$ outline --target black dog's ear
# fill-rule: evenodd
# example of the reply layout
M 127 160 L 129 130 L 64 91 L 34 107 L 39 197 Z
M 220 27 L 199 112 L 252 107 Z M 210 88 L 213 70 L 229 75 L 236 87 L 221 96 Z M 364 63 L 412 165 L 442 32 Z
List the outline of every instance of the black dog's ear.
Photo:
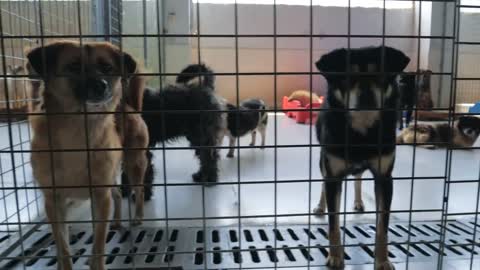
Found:
M 333 51 L 322 56 L 315 64 L 318 70 L 322 72 L 338 72 L 345 71 L 346 69 L 347 54 L 347 50 L 343 48 L 341 49 L 337 49 Z
M 385 46 L 384 49 L 385 54 L 384 54 L 385 71 L 390 72 L 401 72 L 406 68 L 410 61 L 410 58 L 407 56 L 401 51 L 394 48 L 389 47 Z M 381 55 L 382 53 L 381 51 L 382 47 L 379 47 Z
M 48 73 L 50 73 L 51 69 L 55 67 L 59 53 L 66 43 L 62 42 L 56 42 L 47 45 L 34 48 L 27 52 L 27 56 L 28 62 L 27 66 L 31 69 L 37 74 L 44 79 L 46 78 Z

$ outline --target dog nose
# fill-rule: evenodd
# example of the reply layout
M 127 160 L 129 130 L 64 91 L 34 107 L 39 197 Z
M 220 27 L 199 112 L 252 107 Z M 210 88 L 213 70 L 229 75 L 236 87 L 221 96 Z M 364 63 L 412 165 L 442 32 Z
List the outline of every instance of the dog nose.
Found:
M 107 80 L 102 79 L 100 80 L 96 80 L 94 81 L 93 90 L 98 94 L 103 94 L 107 89 L 108 85 L 106 81 Z

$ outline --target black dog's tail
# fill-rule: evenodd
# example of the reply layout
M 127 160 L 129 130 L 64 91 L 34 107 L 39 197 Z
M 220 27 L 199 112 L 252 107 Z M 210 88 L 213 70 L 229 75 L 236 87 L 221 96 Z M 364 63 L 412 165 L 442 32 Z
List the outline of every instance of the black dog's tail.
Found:
M 176 79 L 176 83 L 181 84 L 188 84 L 195 83 L 202 86 L 211 88 L 213 90 L 215 87 L 215 76 L 212 70 L 204 64 L 192 64 L 183 69 Z

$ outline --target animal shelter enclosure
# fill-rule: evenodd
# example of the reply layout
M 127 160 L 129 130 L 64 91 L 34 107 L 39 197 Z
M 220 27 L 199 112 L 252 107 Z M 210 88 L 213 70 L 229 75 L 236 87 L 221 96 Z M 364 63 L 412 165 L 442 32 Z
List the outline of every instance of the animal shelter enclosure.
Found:
M 317 139 L 316 118 L 322 125 L 320 115 L 332 108 L 323 106 L 337 96 L 329 92 L 328 72 L 354 78 L 355 73 L 384 76 L 390 70 L 318 70 L 317 61 L 337 48 L 393 47 L 411 59 L 404 69 L 395 73 L 395 80 L 409 76 L 413 81 L 412 107 L 396 108 L 402 123 L 408 120 L 405 111 L 411 111 L 410 127 L 425 125 L 432 136 L 448 128 L 448 141 L 421 142 L 422 129 L 412 131 L 412 142 L 406 140 L 398 125 L 394 134 L 405 139 L 397 142 L 392 163 L 393 192 L 388 229 L 387 258 L 396 269 L 480 269 L 480 154 L 477 140 L 480 126 L 459 127 L 463 119 L 474 119 L 480 112 L 475 109 L 480 100 L 480 1 L 470 0 L 295 0 L 1 0 L 0 5 L 1 58 L 0 127 L 0 269 L 60 269 L 56 236 L 50 224 L 66 224 L 73 269 L 89 269 L 95 255 L 103 257 L 105 269 L 328 269 L 330 244 L 328 212 L 321 213 L 316 210 L 327 177 L 323 177 L 320 166 L 326 145 Z M 63 222 L 51 222 L 46 214 L 44 192 L 57 192 L 70 187 L 40 186 L 35 176 L 32 154 L 41 153 L 50 155 L 80 151 L 87 153 L 118 152 L 127 157 L 131 151 L 125 144 L 113 149 L 88 146 L 88 135 L 76 134 L 62 139 L 74 142 L 86 137 L 86 149 L 32 149 L 34 135 L 53 141 L 50 131 L 34 134 L 32 117 L 51 117 L 57 113 L 85 118 L 85 134 L 89 128 L 87 119 L 92 115 L 141 115 L 145 121 L 150 139 L 148 147 L 133 147 L 133 151 L 146 149 L 152 183 L 145 182 L 144 215 L 137 221 L 138 191 L 121 199 L 121 228 L 107 228 L 104 254 L 93 254 L 97 224 L 115 223 L 114 217 L 99 220 L 94 213 L 105 206 L 86 201 L 72 206 Z M 126 82 L 136 75 L 145 79 L 147 86 L 139 109 L 108 112 L 48 112 L 34 110 L 43 106 L 47 84 L 40 71 L 31 72 L 31 50 L 60 40 L 79 42 L 79 46 L 94 41 L 109 41 L 122 55 L 121 65 L 126 65 L 125 52 L 136 60 L 139 67 L 133 75 L 120 68 L 121 95 L 127 93 Z M 376 233 L 382 211 L 377 209 L 374 173 L 362 171 L 361 183 L 353 176 L 344 177 L 341 195 L 335 215 L 340 217 L 341 246 L 344 250 L 344 269 L 376 269 Z M 202 63 L 209 67 L 199 71 L 199 89 L 180 79 L 197 70 L 184 71 L 188 65 Z M 119 166 L 115 184 L 74 186 L 90 190 L 90 198 L 96 188 L 115 190 L 125 183 Z M 72 164 L 66 171 L 76 175 L 81 167 L 87 173 L 104 165 L 102 161 Z M 243 128 L 240 110 L 254 112 L 244 121 L 254 119 L 255 125 L 237 137 L 232 130 Z M 296 90 L 307 90 L 305 102 L 293 101 L 294 107 L 285 107 L 290 95 Z M 225 129 L 218 142 L 206 143 L 215 124 Z M 44 52 L 44 68 L 50 68 L 69 57 L 55 61 Z M 84 77 L 86 64 L 80 59 L 75 73 Z M 179 92 L 190 93 L 184 101 L 170 97 Z M 288 116 L 301 114 L 309 120 L 299 121 Z M 347 96 L 345 114 L 363 109 L 349 108 Z M 176 137 L 165 134 L 176 128 L 181 129 Z M 385 66 L 386 54 L 383 50 L 379 66 Z M 162 116 L 148 118 L 147 110 Z M 182 118 L 178 115 L 189 114 L 200 118 Z M 161 97 L 148 103 L 148 95 Z M 351 61 L 349 52 L 345 62 L 347 67 Z M 53 164 L 47 171 L 55 176 Z M 390 111 L 381 105 L 380 113 Z M 128 183 L 131 190 L 140 185 Z M 429 105 L 420 102 L 424 97 Z

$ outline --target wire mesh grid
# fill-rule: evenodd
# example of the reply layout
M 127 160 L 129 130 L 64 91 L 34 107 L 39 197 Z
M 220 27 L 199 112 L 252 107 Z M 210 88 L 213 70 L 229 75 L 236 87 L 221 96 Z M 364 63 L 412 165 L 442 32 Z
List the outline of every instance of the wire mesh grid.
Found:
M 108 40 L 143 61 L 149 85 L 163 89 L 189 63 L 205 63 L 213 68 L 216 78 L 216 93 L 238 107 L 245 98 L 260 97 L 268 104 L 268 116 L 267 143 L 261 151 L 258 146 L 248 146 L 245 138 L 236 138 L 235 159 L 219 158 L 220 180 L 211 187 L 190 181 L 196 162 L 187 141 L 163 142 L 151 147 L 156 178 L 153 184 L 153 199 L 145 203 L 146 213 L 141 227 L 129 227 L 136 214 L 132 200 L 123 200 L 122 230 L 109 230 L 106 241 L 105 264 L 107 269 L 271 269 L 290 267 L 298 269 L 325 267 L 329 248 L 327 219 L 317 217 L 313 212 L 324 181 L 318 167 L 322 145 L 316 140 L 315 125 L 297 125 L 284 115 L 281 99 L 294 89 L 309 89 L 320 95 L 326 95 L 326 83 L 313 63 L 334 48 L 385 45 L 400 48 L 412 59 L 406 71 L 416 73 L 424 69 L 431 69 L 432 112 L 443 113 L 445 123 L 454 128 L 454 117 L 466 114 L 458 105 L 478 102 L 477 34 L 479 6 L 471 1 L 297 1 L 273 0 L 260 4 L 249 1 L 80 1 L 12 1 L 1 1 L 2 65 L 2 105 L 0 178 L 2 193 L 0 199 L 0 267 L 7 269 L 55 269 L 58 264 L 53 236 L 45 215 L 41 193 L 32 176 L 30 157 L 31 130 L 26 115 L 36 115 L 28 108 L 40 98 L 32 88 L 33 83 L 26 73 L 12 73 L 16 66 L 24 66 L 26 59 L 24 47 L 42 46 L 55 39 L 72 39 L 83 43 L 92 40 Z M 477 147 L 450 146 L 445 149 L 425 150 L 422 143 L 398 145 L 393 179 L 395 184 L 389 229 L 389 258 L 398 269 L 477 269 L 480 247 L 478 212 L 480 191 Z M 340 226 L 347 267 L 374 267 L 376 214 L 373 192 L 374 178 L 367 173 L 363 178 L 366 211 L 360 214 L 350 209 L 354 202 L 353 178 L 344 179 Z M 95 205 L 76 207 L 68 221 L 74 269 L 87 269 L 92 260 L 93 228 L 102 221 L 94 218 Z M 223 145 L 199 145 L 195 150 L 215 148 L 222 154 L 230 148 Z M 421 123 L 421 109 L 415 107 L 413 124 Z M 127 151 L 124 146 L 115 150 L 88 147 L 88 151 Z M 79 116 L 109 114 L 113 112 L 88 112 Z M 310 118 L 322 109 L 307 109 Z M 163 116 L 177 111 L 160 110 Z M 181 113 L 200 113 L 192 108 Z M 91 183 L 83 188 L 96 190 Z M 229 111 L 215 110 L 219 115 Z M 166 125 L 163 117 L 159 125 Z

